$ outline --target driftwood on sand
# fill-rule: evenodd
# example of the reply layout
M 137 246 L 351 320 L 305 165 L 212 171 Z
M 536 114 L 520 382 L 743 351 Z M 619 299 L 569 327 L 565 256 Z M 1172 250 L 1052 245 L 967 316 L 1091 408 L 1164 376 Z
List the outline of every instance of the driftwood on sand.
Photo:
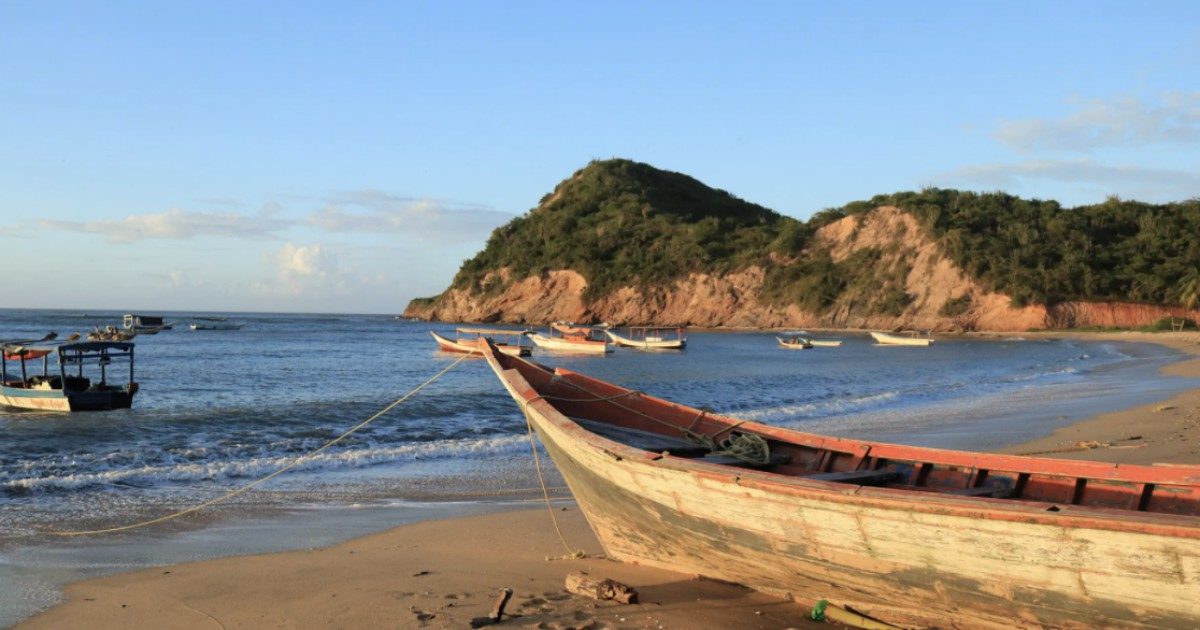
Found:
M 565 589 L 574 594 L 601 600 L 611 600 L 626 604 L 635 604 L 639 601 L 637 591 L 624 584 L 608 579 L 595 579 L 582 572 L 575 572 L 567 575 L 565 581 Z

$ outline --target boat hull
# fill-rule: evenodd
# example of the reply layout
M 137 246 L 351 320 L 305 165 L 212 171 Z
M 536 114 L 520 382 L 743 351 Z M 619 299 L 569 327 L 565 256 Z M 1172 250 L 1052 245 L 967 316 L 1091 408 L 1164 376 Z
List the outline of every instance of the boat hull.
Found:
M 1081 627 L 1113 626 L 1192 628 L 1200 621 L 1200 528 L 1195 523 L 1149 526 L 1122 516 L 1103 517 L 1028 506 L 993 507 L 991 502 L 812 481 L 699 462 L 632 449 L 592 434 L 559 412 L 514 370 L 504 371 L 494 359 L 492 365 L 542 441 L 610 558 L 725 580 L 806 603 L 827 598 L 895 623 L 942 627 Z
M 537 347 L 544 350 L 556 352 L 590 354 L 604 354 L 613 352 L 613 345 L 607 342 L 595 341 L 572 341 L 533 333 L 530 337 Z
M 781 338 L 777 338 L 777 342 L 782 348 L 794 350 L 802 350 L 809 349 L 813 346 L 810 344 L 794 343 L 790 343 L 785 340 Z
M 0 388 L 0 404 L 19 409 L 62 412 L 81 411 L 97 411 L 130 408 L 136 390 L 131 391 L 121 388 L 102 391 L 73 392 L 65 395 L 61 390 L 32 390 L 5 386 Z
M 431 334 L 436 340 L 440 350 L 446 352 L 470 354 L 482 356 L 482 351 L 480 346 L 476 341 L 466 342 L 462 342 L 443 337 L 431 331 Z M 497 345 L 497 350 L 506 355 L 525 357 L 531 356 L 531 349 L 527 347 L 514 346 L 508 345 Z
M 934 341 L 930 338 L 910 337 L 902 337 L 885 333 L 871 332 L 870 334 L 878 344 L 885 345 L 920 346 L 928 346 Z
M 616 345 L 626 347 L 648 350 L 681 350 L 686 348 L 686 340 L 682 339 L 650 340 L 639 340 L 631 339 L 609 331 L 605 331 L 607 335 Z
M 809 343 L 814 347 L 839 347 L 842 345 L 842 341 L 838 340 L 810 340 Z

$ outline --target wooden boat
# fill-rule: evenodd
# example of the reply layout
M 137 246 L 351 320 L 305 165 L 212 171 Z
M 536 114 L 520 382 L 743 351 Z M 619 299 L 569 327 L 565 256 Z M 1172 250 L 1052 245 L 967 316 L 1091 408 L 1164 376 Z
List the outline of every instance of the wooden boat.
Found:
M 735 419 L 667 401 L 563 369 L 553 369 L 489 349 L 484 356 L 543 442 L 609 557 L 734 582 L 806 603 L 823 598 L 895 624 L 949 627 L 1200 627 L 1200 466 L 1138 466 L 962 452 L 820 436 Z M 764 445 L 755 463 L 712 452 L 713 444 L 728 444 L 747 453 Z
M 935 341 L 927 334 L 923 338 L 917 331 L 910 331 L 909 336 L 903 336 L 880 332 L 871 331 L 870 334 L 879 345 L 927 346 L 931 344 Z
M 533 343 L 543 350 L 558 352 L 598 354 L 612 353 L 614 346 L 608 342 L 607 336 L 602 330 L 588 326 L 576 326 L 567 322 L 556 322 L 551 324 L 549 334 L 545 335 L 534 333 L 530 335 Z
M 173 324 L 164 321 L 163 317 L 157 316 L 153 316 L 133 314 L 125 314 L 123 320 L 123 328 L 128 331 L 138 334 L 154 335 L 163 330 L 172 330 Z
M 776 337 L 777 340 L 780 346 L 784 348 L 798 350 L 810 349 L 814 346 L 810 341 L 802 337 L 795 336 L 791 337 Z
M 107 325 L 102 329 L 97 327 L 91 332 L 87 333 L 86 337 L 87 341 L 128 341 L 134 338 L 137 333 L 133 330 L 123 330 L 111 325 Z
M 633 326 L 627 327 L 625 336 L 606 329 L 605 334 L 617 345 L 647 350 L 670 349 L 683 349 L 687 346 L 686 333 L 686 327 L 666 327 Z
M 134 380 L 134 344 L 126 342 L 78 342 L 48 345 L 40 344 L 6 344 L 0 350 L 0 403 L 15 408 L 54 411 L 87 411 L 129 408 L 139 386 Z M 128 363 L 128 381 L 114 385 L 108 379 L 110 366 L 119 360 Z M 29 374 L 28 363 L 41 358 L 41 374 Z M 49 356 L 56 353 L 58 361 L 58 371 L 52 374 L 49 368 Z M 9 361 L 17 361 L 20 365 L 20 378 L 9 372 Z M 99 380 L 94 381 L 84 373 L 87 366 L 90 371 L 98 372 Z
M 440 350 L 447 352 L 474 354 L 482 355 L 482 346 L 485 339 L 493 342 L 500 352 L 515 356 L 531 356 L 532 348 L 525 331 L 517 330 L 502 330 L 478 328 L 456 328 L 456 340 L 441 336 L 431 330 L 430 333 L 437 342 Z

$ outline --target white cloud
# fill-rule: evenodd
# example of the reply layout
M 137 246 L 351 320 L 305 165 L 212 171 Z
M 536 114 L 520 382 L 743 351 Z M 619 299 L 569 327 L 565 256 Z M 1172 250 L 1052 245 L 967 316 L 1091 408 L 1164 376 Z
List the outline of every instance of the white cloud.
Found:
M 1166 92 L 1158 104 L 1148 103 L 1134 97 L 1083 100 L 1079 102 L 1077 111 L 1061 119 L 1034 119 L 1001 121 L 993 135 L 994 139 L 1008 147 L 1023 152 L 1054 150 L 1085 152 L 1104 147 L 1131 147 L 1155 144 L 1200 145 L 1200 92 Z
M 1034 160 L 1016 163 L 999 163 L 965 167 L 943 175 L 948 180 L 997 189 L 1010 189 L 1036 181 L 1044 181 L 1089 186 L 1102 193 L 1136 197 L 1149 201 L 1169 201 L 1200 196 L 1200 170 L 1192 171 L 1147 168 L 1134 166 L 1115 166 L 1084 160 Z
M 310 291 L 345 287 L 345 278 L 339 268 L 336 255 L 320 244 L 301 246 L 288 242 L 275 252 L 274 257 L 276 276 L 283 288 L 292 293 L 304 293 Z
M 38 222 L 42 227 L 102 235 L 109 241 L 115 243 L 128 243 L 150 239 L 188 239 L 200 236 L 259 239 L 272 237 L 289 226 L 290 222 L 274 218 L 274 210 L 267 208 L 255 215 L 250 215 L 228 212 L 218 213 L 185 211 L 174 207 L 166 212 L 128 216 L 124 219 L 88 222 L 55 220 L 42 220 Z
M 325 206 L 308 217 L 307 222 L 314 227 L 330 232 L 401 233 L 430 238 L 458 241 L 469 238 L 486 236 L 496 227 L 512 219 L 513 215 L 479 205 L 457 204 L 430 199 L 422 199 L 396 196 L 376 190 L 361 190 L 350 192 L 328 200 Z

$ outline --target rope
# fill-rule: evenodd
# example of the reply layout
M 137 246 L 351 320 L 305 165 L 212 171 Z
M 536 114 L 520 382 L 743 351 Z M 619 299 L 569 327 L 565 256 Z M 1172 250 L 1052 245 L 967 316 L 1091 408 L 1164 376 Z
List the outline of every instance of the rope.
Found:
M 295 459 L 291 462 L 269 474 L 217 497 L 185 509 L 153 519 L 116 527 L 92 530 L 72 531 L 55 531 L 51 530 L 42 532 L 49 535 L 70 537 L 114 533 L 143 527 L 172 520 L 195 512 L 238 496 L 310 459 L 321 452 L 335 445 L 404 402 L 454 368 L 460 363 L 471 356 L 467 353 L 433 376 L 381 410 L 325 444 Z M 543 493 L 546 489 L 543 482 Z
M 533 427 L 526 408 L 524 412 L 526 419 L 527 433 L 535 465 L 537 476 L 543 492 L 544 501 L 558 537 L 569 557 L 584 557 L 584 551 L 573 549 L 566 540 L 553 509 L 541 466 L 539 456 L 534 439 Z

